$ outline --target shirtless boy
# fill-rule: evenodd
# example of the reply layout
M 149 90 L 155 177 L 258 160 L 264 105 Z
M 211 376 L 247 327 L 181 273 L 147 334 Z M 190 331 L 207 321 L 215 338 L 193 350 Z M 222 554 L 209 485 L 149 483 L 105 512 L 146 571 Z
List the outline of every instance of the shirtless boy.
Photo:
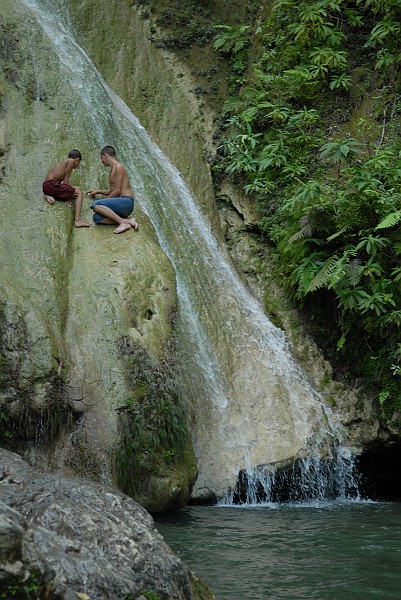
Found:
M 81 213 L 83 197 L 83 193 L 79 187 L 69 185 L 69 181 L 72 171 L 79 166 L 81 159 L 81 155 L 79 151 L 74 149 L 70 151 L 68 157 L 58 163 L 49 171 L 43 184 L 43 192 L 48 203 L 52 204 L 57 200 L 65 201 L 67 205 L 71 206 L 70 200 L 75 200 L 75 227 L 90 227 L 90 225 L 81 219 Z
M 134 199 L 129 180 L 128 174 L 124 166 L 116 159 L 115 150 L 112 146 L 106 146 L 100 151 L 100 156 L 102 164 L 110 168 L 109 181 L 109 190 L 92 189 L 86 192 L 89 196 L 104 195 L 106 198 L 94 201 L 90 206 L 94 212 L 93 217 L 94 222 L 98 224 L 116 224 L 119 226 L 113 232 L 117 234 L 122 233 L 131 229 L 138 230 L 138 225 L 134 218 L 128 218 L 134 208 Z

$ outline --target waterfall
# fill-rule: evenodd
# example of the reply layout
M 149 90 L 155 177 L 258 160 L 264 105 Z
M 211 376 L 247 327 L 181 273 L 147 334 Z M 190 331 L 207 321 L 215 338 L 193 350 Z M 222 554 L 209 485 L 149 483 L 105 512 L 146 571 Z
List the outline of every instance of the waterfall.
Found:
M 227 506 L 244 505 L 251 506 L 265 504 L 288 502 L 303 503 L 308 502 L 319 503 L 338 499 L 344 501 L 361 499 L 359 491 L 359 478 L 356 468 L 354 458 L 348 448 L 339 446 L 333 449 L 332 455 L 324 460 L 317 454 L 312 454 L 307 457 L 297 460 L 288 470 L 278 471 L 268 466 L 249 469 L 240 473 L 235 487 L 232 491 L 219 501 L 219 506 Z
M 291 354 L 284 333 L 274 326 L 241 281 L 231 263 L 226 250 L 213 235 L 210 224 L 195 202 L 179 173 L 155 144 L 125 103 L 108 87 L 86 53 L 78 44 L 64 25 L 72 19 L 60 17 L 60 12 L 69 8 L 63 0 L 18 0 L 31 10 L 46 36 L 71 87 L 74 108 L 87 116 L 87 130 L 97 149 L 108 143 L 116 147 L 118 156 L 127 167 L 139 207 L 148 215 L 155 229 L 161 246 L 173 264 L 176 274 L 179 303 L 179 318 L 177 328 L 183 391 L 191 406 L 193 439 L 200 474 L 193 495 L 200 497 L 215 494 L 220 497 L 229 489 L 233 489 L 239 472 L 251 474 L 258 465 L 285 465 L 297 458 L 305 461 L 310 454 L 329 457 L 344 435 L 335 418 L 326 407 Z

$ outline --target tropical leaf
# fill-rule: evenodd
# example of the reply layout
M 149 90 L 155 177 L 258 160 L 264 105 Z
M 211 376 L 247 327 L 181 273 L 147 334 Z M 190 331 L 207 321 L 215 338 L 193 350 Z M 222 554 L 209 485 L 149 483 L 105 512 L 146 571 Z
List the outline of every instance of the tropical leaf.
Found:
M 306 293 L 312 292 L 320 288 L 325 286 L 329 282 L 332 275 L 336 268 L 339 259 L 337 255 L 331 255 L 325 262 L 320 270 L 315 276 L 310 283 L 306 291 Z
M 345 69 L 347 62 L 347 52 L 333 49 L 329 47 L 324 48 L 316 48 L 310 53 L 310 57 L 312 64 L 321 68 L 325 67 L 328 69 Z
M 385 294 L 377 291 L 370 294 L 366 293 L 368 292 L 363 292 L 363 298 L 360 299 L 358 303 L 358 307 L 361 313 L 365 313 L 369 311 L 373 311 L 379 316 L 387 312 L 387 306 L 390 304 L 395 307 L 395 303 L 393 299 L 392 294 Z
M 333 234 L 327 238 L 327 241 L 331 241 L 339 237 L 344 233 L 350 229 L 350 226 L 344 226 L 342 229 Z
M 309 220 L 308 221 L 306 217 L 303 222 L 303 225 L 301 229 L 292 236 L 289 238 L 288 243 L 290 244 L 296 241 L 298 241 L 302 239 L 310 237 L 313 233 L 313 229 L 312 225 Z
M 366 145 L 353 138 L 349 138 L 341 141 L 341 139 L 323 145 L 320 149 L 320 154 L 321 158 L 326 158 L 334 162 L 337 162 L 341 160 L 346 160 L 349 154 L 360 154 L 363 152 L 362 148 Z
M 364 297 L 365 292 L 360 288 L 351 288 L 347 287 L 337 292 L 338 294 L 338 307 L 352 312 L 357 310 L 359 303 Z
M 365 45 L 371 45 L 373 46 L 379 43 L 383 42 L 384 38 L 389 36 L 393 37 L 397 37 L 400 32 L 400 23 L 397 21 L 386 20 L 380 22 L 372 29 L 368 43 Z
M 331 90 L 342 88 L 346 90 L 347 90 L 351 87 L 352 81 L 351 77 L 344 72 L 339 75 L 334 75 L 336 76 L 331 77 L 329 86 Z
M 334 12 L 335 11 L 341 12 L 342 7 L 341 6 L 343 0 L 325 0 L 324 4 L 327 10 L 328 9 L 329 9 Z
M 376 230 L 379 229 L 383 229 L 392 227 L 396 225 L 400 222 L 401 222 L 401 210 L 398 210 L 388 215 L 376 226 Z
M 390 240 L 388 238 L 384 238 L 376 237 L 372 235 L 367 236 L 362 238 L 355 248 L 356 252 L 361 249 L 365 249 L 368 254 L 374 255 L 381 249 L 385 247 L 389 244 Z

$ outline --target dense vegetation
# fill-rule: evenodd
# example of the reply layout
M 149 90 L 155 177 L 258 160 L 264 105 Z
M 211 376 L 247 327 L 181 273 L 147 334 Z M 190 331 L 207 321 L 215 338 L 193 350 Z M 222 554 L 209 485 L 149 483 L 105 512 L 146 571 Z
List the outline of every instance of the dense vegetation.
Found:
M 230 96 L 224 104 L 225 125 L 219 157 L 214 167 L 216 178 L 229 176 L 257 201 L 261 211 L 260 230 L 274 250 L 277 272 L 294 300 L 305 308 L 316 323 L 327 350 L 335 348 L 334 359 L 348 378 L 360 378 L 376 390 L 385 415 L 389 417 L 401 406 L 401 142 L 400 134 L 401 108 L 399 67 L 401 62 L 401 0 L 275 0 L 269 15 L 255 29 L 249 24 L 218 26 L 214 47 L 228 58 Z

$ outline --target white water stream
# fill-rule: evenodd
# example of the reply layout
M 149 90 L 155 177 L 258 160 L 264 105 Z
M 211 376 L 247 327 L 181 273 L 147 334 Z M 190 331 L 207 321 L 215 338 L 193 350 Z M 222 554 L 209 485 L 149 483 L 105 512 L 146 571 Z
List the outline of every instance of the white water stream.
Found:
M 220 496 L 234 486 L 238 472 L 262 465 L 283 463 L 318 451 L 330 455 L 340 436 L 337 424 L 289 351 L 284 334 L 270 322 L 257 302 L 246 289 L 233 268 L 225 249 L 218 244 L 207 221 L 177 171 L 151 139 L 125 103 L 110 90 L 86 54 L 63 25 L 72 19 L 59 17 L 65 6 L 63 0 L 18 0 L 26 7 L 32 10 L 58 59 L 72 90 L 76 110 L 86 114 L 88 125 L 99 149 L 107 143 L 117 147 L 118 156 L 127 167 L 139 207 L 150 217 L 161 245 L 175 268 L 180 310 L 178 332 L 184 390 L 192 405 L 194 446 L 198 461 L 199 475 L 194 494 L 199 497 L 210 492 Z

